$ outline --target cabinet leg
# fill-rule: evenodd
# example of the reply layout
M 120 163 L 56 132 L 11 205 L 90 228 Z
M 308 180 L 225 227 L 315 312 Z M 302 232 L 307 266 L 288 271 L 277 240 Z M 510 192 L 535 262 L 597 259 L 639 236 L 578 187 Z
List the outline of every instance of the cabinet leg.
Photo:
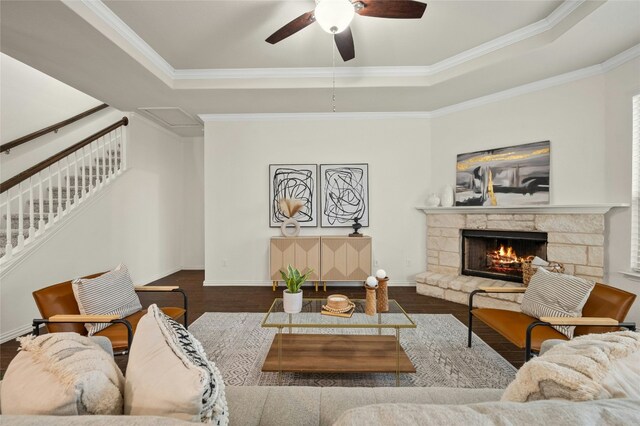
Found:
M 278 286 L 278 282 L 277 281 L 273 281 L 272 284 L 272 290 L 275 292 Z
M 316 292 L 318 292 L 318 281 L 314 281 L 315 289 Z
M 326 281 L 323 281 L 323 291 L 326 292 Z

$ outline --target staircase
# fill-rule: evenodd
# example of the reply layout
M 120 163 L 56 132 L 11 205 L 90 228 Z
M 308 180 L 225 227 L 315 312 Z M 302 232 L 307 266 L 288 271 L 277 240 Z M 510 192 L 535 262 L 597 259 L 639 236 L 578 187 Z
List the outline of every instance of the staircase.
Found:
M 123 130 L 129 121 L 125 118 L 25 171 L 1 184 L 3 188 L 0 197 L 0 265 L 5 266 L 42 240 L 44 235 L 66 219 L 69 214 L 121 175 L 126 166 L 126 134 Z

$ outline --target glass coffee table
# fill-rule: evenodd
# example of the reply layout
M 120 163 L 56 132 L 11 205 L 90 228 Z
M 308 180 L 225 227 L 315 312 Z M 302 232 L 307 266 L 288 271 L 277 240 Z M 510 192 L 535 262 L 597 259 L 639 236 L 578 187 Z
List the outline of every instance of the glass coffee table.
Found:
M 389 311 L 369 316 L 364 313 L 365 301 L 359 299 L 351 300 L 355 305 L 355 310 L 351 318 L 345 318 L 321 314 L 322 305 L 326 304 L 326 299 L 304 299 L 302 313 L 288 314 L 284 312 L 282 299 L 277 297 L 261 323 L 262 327 L 276 328 L 277 332 L 262 368 L 266 372 L 278 372 L 278 380 L 280 384 L 281 372 L 320 373 L 395 373 L 398 386 L 400 373 L 415 373 L 416 369 L 400 344 L 400 330 L 404 328 L 416 328 L 416 324 L 395 300 L 389 300 Z M 341 334 L 340 329 L 361 329 L 355 334 Z M 391 334 L 383 333 L 383 330 L 393 330 Z

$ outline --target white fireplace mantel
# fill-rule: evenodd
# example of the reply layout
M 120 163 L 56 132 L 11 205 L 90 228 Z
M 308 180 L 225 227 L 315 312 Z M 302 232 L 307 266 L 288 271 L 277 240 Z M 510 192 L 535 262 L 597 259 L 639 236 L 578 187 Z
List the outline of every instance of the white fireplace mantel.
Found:
M 437 214 L 503 214 L 604 214 L 613 208 L 622 208 L 629 207 L 629 204 L 621 203 L 611 203 L 609 204 L 592 204 L 570 205 L 542 205 L 520 206 L 471 206 L 437 207 L 427 207 L 421 206 L 416 208 L 428 215 Z

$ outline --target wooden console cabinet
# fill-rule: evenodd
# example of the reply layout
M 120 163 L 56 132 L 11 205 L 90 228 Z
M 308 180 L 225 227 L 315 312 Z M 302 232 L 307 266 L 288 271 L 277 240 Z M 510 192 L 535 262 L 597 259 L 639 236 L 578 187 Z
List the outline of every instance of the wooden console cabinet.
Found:
M 314 236 L 312 237 L 272 237 L 270 245 L 270 273 L 274 292 L 281 278 L 279 270 L 284 270 L 290 264 L 302 272 L 309 268 L 315 270 L 308 280 L 314 282 L 317 292 L 318 280 L 322 282 L 325 292 L 326 290 L 326 281 L 364 281 L 371 274 L 372 252 L 372 237 Z

